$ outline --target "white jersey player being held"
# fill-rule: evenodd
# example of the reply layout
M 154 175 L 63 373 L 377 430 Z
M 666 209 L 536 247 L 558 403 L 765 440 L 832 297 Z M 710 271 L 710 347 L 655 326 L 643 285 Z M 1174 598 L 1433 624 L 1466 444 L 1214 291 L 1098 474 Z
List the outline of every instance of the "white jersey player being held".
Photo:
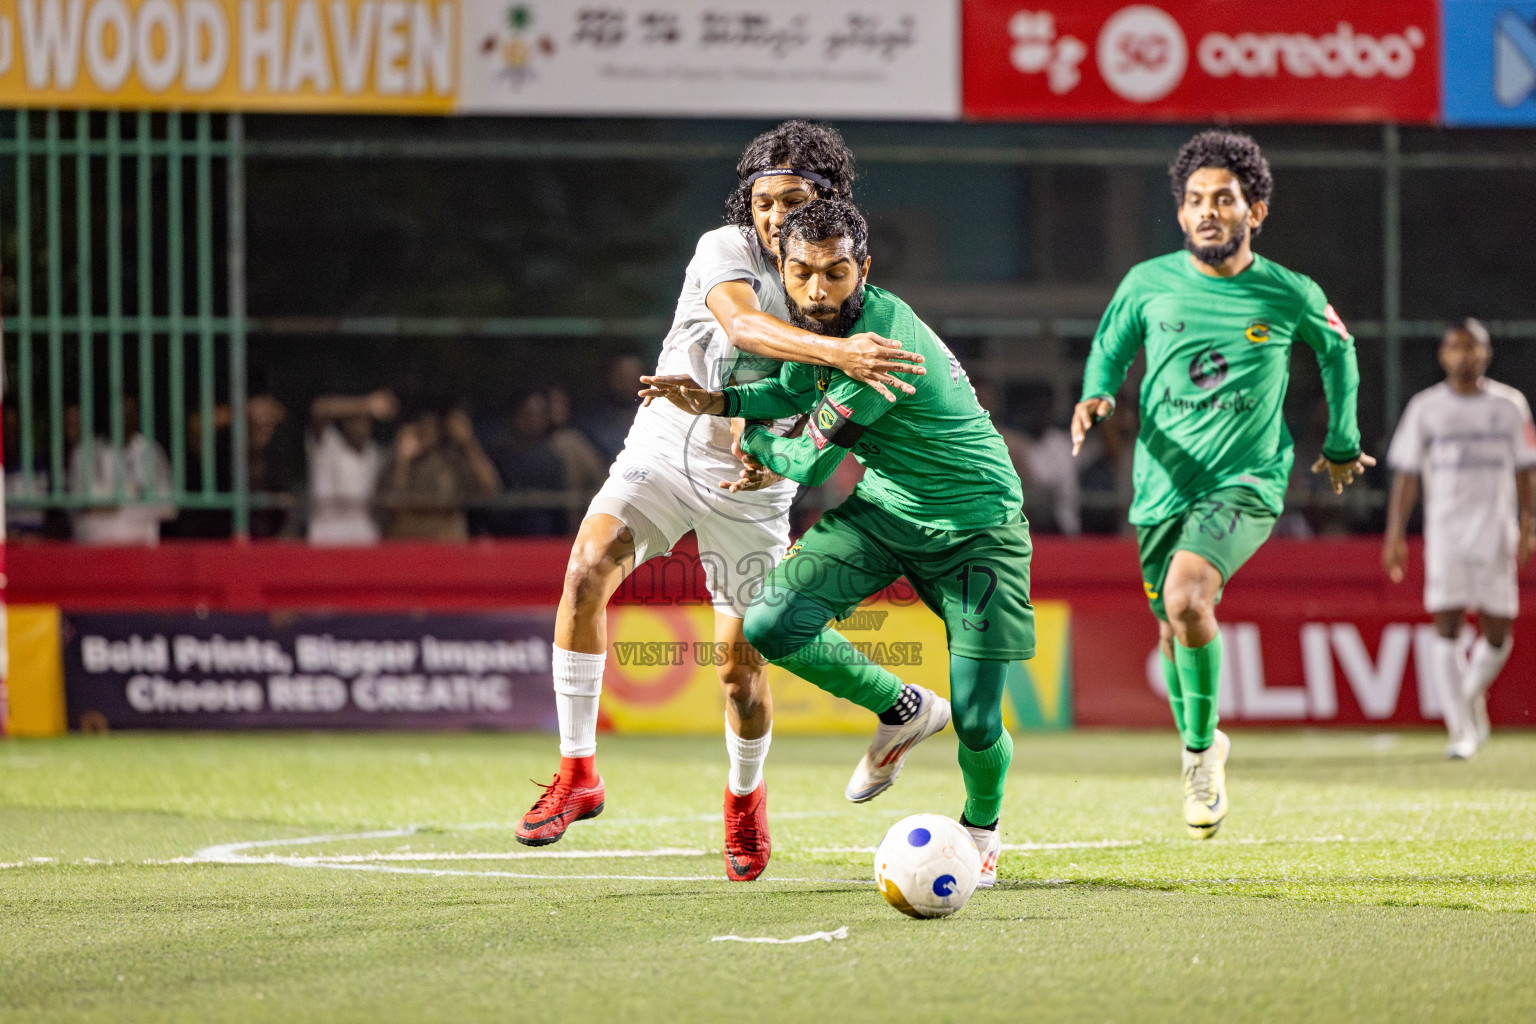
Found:
M 1484 377 L 1493 350 L 1487 329 L 1477 320 L 1470 319 L 1445 331 L 1438 355 L 1447 380 L 1415 395 L 1407 405 L 1391 443 L 1387 461 L 1395 473 L 1383 552 L 1383 567 L 1394 582 L 1402 581 L 1406 559 L 1406 526 L 1423 483 L 1424 509 L 1425 606 L 1436 625 L 1433 669 L 1449 735 L 1448 758 L 1470 758 L 1489 736 L 1485 694 L 1513 650 L 1512 625 L 1518 611 L 1517 570 L 1528 561 L 1536 544 L 1536 430 L 1526 398 L 1517 390 Z M 1468 611 L 1476 611 L 1481 632 L 1465 661 L 1457 640 Z
M 745 641 L 741 620 L 760 580 L 778 561 L 788 545 L 788 512 L 797 486 L 741 459 L 735 441 L 742 424 L 685 415 L 668 403 L 647 402 L 638 413 L 606 483 L 593 500 L 573 545 L 557 614 L 552 663 L 560 732 L 561 769 L 516 829 L 519 842 L 537 846 L 557 842 L 571 822 L 596 816 L 603 808 L 606 788 L 595 767 L 598 706 L 606 658 L 605 607 L 621 583 L 639 564 L 667 552 L 686 532 L 695 531 L 715 614 L 717 650 L 728 653 L 716 669 L 726 698 L 725 735 L 730 764 L 725 799 L 725 861 L 729 879 L 752 880 L 766 867 L 770 850 L 762 767 L 771 741 L 771 703 L 765 664 Z M 715 389 L 776 374 L 782 360 L 833 366 L 895 399 L 886 386 L 913 391 L 890 373 L 923 373 L 922 357 L 871 333 L 838 340 L 792 327 L 774 257 L 779 227 L 788 212 L 817 197 L 849 196 L 854 175 L 852 158 L 838 132 L 820 125 L 790 120 L 750 142 L 738 164 L 738 185 L 727 204 L 727 226 L 703 234 L 688 266 L 672 326 L 664 342 L 656 374 L 687 374 Z

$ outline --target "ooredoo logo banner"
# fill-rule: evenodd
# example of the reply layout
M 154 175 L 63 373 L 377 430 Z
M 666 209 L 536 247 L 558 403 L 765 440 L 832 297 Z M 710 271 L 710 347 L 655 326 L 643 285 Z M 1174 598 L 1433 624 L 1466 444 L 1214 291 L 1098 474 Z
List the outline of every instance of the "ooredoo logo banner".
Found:
M 1107 0 L 967 0 L 963 25 L 963 108 L 969 117 L 1035 120 L 1144 120 L 1365 121 L 1432 122 L 1439 110 L 1439 9 L 1435 0 L 1402 0 L 1389 4 L 1363 0 L 1288 0 L 1284 3 L 1247 4 L 1221 0 L 1129 4 Z

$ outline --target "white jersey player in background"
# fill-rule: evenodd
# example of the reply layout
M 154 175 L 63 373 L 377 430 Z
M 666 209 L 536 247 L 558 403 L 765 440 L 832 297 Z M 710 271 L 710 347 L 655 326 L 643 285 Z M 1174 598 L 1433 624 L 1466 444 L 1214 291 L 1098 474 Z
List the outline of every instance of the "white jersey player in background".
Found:
M 739 426 L 685 415 L 668 403 L 648 403 L 638 411 L 625 445 L 575 537 L 557 615 L 552 664 L 559 722 L 561 762 L 554 781 L 519 823 L 516 838 L 527 846 L 553 844 L 573 821 L 593 817 L 602 810 L 606 791 L 594 765 L 598 708 L 606 657 L 605 606 L 624 579 L 640 564 L 667 551 L 688 531 L 695 531 L 715 612 L 717 671 L 726 699 L 726 745 L 730 763 L 725 799 L 725 858 L 728 878 L 754 880 L 767 864 L 770 848 L 762 767 L 771 739 L 771 704 L 765 664 L 745 641 L 741 622 L 758 581 L 778 562 L 788 544 L 788 515 L 796 485 L 743 463 L 732 450 Z M 849 196 L 854 176 L 852 158 L 838 133 L 823 126 L 791 120 L 750 142 L 738 164 L 738 186 L 727 204 L 727 226 L 703 234 L 688 266 L 672 326 L 664 342 L 656 374 L 688 374 L 717 388 L 777 374 L 781 359 L 833 366 L 893 397 L 886 386 L 913 391 L 890 372 L 922 373 L 921 357 L 872 334 L 832 339 L 791 327 L 774 258 L 779 226 L 790 211 L 817 197 Z
M 1536 544 L 1536 430 L 1527 401 L 1519 391 L 1484 377 L 1493 351 L 1488 332 L 1478 320 L 1470 319 L 1445 331 L 1438 355 L 1447 380 L 1415 395 L 1407 405 L 1389 448 L 1388 463 L 1395 473 L 1383 553 L 1383 565 L 1393 582 L 1402 581 L 1406 559 L 1406 527 L 1422 484 L 1424 507 L 1425 609 L 1435 617 L 1434 671 L 1450 739 L 1447 757 L 1469 759 L 1490 735 L 1485 694 L 1512 652 L 1512 623 L 1518 611 L 1518 569 L 1528 561 Z M 1468 611 L 1476 611 L 1481 632 L 1465 662 L 1458 649 L 1458 636 Z

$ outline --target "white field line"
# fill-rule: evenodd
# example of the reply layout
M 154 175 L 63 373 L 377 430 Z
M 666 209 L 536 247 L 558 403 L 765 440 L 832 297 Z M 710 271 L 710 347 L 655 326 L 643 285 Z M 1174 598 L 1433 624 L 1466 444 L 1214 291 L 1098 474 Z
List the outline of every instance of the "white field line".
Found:
M 419 828 L 413 827 L 361 833 L 323 835 L 214 845 L 198 850 L 192 856 L 161 863 L 209 863 L 235 865 L 271 865 L 441 877 L 454 876 L 508 878 L 553 881 L 610 880 L 639 881 L 726 881 L 722 876 L 598 874 L 561 875 L 494 870 L 478 871 L 438 868 L 400 867 L 364 859 L 376 855 L 348 855 L 299 857 L 270 854 L 251 856 L 243 851 L 310 845 L 332 842 L 405 837 L 419 833 Z M 656 851 L 630 851 L 632 855 L 657 857 L 702 855 L 701 851 L 687 850 L 680 854 L 667 847 Z M 770 877 L 761 881 L 795 884 L 837 882 L 841 879 Z M 543 855 L 550 858 L 592 858 L 594 851 L 547 851 Z M 422 859 L 439 859 L 440 854 L 426 854 Z M 409 855 L 402 852 L 399 859 L 408 859 Z
M 711 856 L 717 852 L 703 849 L 664 847 L 648 850 L 584 850 L 554 851 L 550 850 L 461 852 L 402 851 L 384 852 L 376 851 L 360 854 L 325 854 L 309 856 L 288 856 L 273 854 L 247 857 L 229 858 L 203 856 L 201 852 L 190 857 L 165 859 L 156 863 L 257 863 L 280 864 L 308 863 L 347 864 L 393 862 L 431 862 L 545 859 L 573 860 L 592 859 L 644 859 Z
M 105 861 L 91 857 L 71 862 L 78 865 L 116 865 L 133 863 L 151 866 L 204 864 L 281 866 L 410 874 L 523 878 L 555 881 L 574 880 L 720 881 L 720 876 L 591 874 L 563 875 L 525 872 L 464 870 L 398 867 L 393 865 L 409 863 L 551 860 L 655 859 L 716 856 L 718 851 L 695 848 L 665 847 L 650 849 L 491 851 L 374 851 L 366 853 L 300 855 L 253 851 L 328 843 L 410 837 L 427 831 L 416 825 L 394 829 L 239 842 L 204 847 L 190 856 L 138 861 Z M 1347 836 L 1336 834 L 1305 837 L 1227 837 L 1221 845 L 1407 844 L 1465 841 L 1451 838 Z M 1183 840 L 1150 838 L 1002 844 L 1005 851 L 1023 853 L 1047 851 L 1184 845 Z M 875 847 L 851 846 L 828 846 L 793 851 L 808 854 L 873 854 Z M 58 863 L 54 857 L 35 857 L 13 862 L 0 862 L 0 869 L 17 869 Z M 1536 842 L 1536 834 L 1482 836 L 1484 842 Z M 818 878 L 764 878 L 768 881 L 795 883 L 847 882 L 851 880 Z

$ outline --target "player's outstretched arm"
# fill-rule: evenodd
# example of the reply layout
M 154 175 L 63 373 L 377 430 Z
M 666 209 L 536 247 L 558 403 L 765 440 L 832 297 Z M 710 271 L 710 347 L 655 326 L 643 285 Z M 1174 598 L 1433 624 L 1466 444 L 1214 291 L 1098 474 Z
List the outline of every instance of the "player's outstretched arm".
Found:
M 692 415 L 723 415 L 725 408 L 725 398 L 722 392 L 709 390 L 700 385 L 689 375 L 674 375 L 642 376 L 639 381 L 647 386 L 637 392 L 647 406 L 655 398 L 666 399 L 678 408 Z
M 1417 474 L 1400 472 L 1395 475 L 1388 504 L 1387 523 L 1383 544 L 1382 559 L 1383 568 L 1391 581 L 1397 583 L 1404 579 L 1407 559 L 1406 528 L 1408 520 L 1418 499 L 1420 482 Z
M 1080 402 L 1075 406 L 1071 424 L 1072 454 L 1075 458 L 1079 453 L 1088 432 L 1095 424 L 1111 415 L 1114 409 L 1113 401 L 1104 397 L 1093 397 Z
M 830 338 L 797 328 L 761 310 L 752 286 L 744 281 L 729 281 L 714 286 L 705 301 L 734 346 L 748 352 L 784 361 L 829 366 L 840 370 L 857 381 L 868 384 L 889 401 L 894 401 L 893 387 L 912 395 L 916 388 L 891 374 L 925 374 L 923 355 L 902 348 L 901 343 L 866 331 L 846 338 Z

